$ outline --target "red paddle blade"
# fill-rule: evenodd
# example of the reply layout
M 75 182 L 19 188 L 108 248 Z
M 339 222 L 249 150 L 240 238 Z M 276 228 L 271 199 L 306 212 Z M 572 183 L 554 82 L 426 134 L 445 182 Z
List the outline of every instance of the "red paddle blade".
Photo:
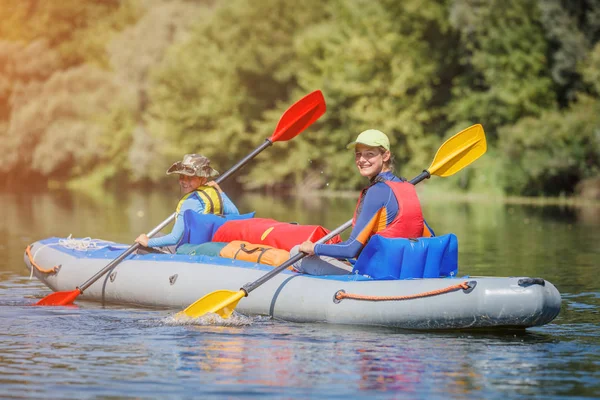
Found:
M 321 91 L 317 90 L 299 100 L 287 109 L 280 119 L 274 132 L 269 140 L 273 143 L 277 141 L 286 141 L 292 139 L 322 116 L 326 110 L 325 100 Z
M 81 292 L 78 289 L 71 291 L 55 292 L 43 298 L 33 305 L 40 306 L 59 306 L 72 304 L 74 300 L 78 297 Z

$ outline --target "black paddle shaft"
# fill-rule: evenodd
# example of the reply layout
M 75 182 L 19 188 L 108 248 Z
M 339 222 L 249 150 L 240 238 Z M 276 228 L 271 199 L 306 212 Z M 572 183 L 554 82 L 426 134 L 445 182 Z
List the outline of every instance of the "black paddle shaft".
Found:
M 236 164 L 227 171 L 215 179 L 215 181 L 218 185 L 220 183 L 239 170 L 243 166 L 254 158 L 265 149 L 273 144 L 273 143 L 270 139 L 266 139 L 264 143 L 258 147 L 251 153 L 249 154 L 243 159 Z
M 81 293 L 114 267 L 139 248 L 140 244 L 136 242 L 118 257 L 111 262 L 88 280 L 77 288 Z M 265 149 L 274 143 L 269 139 L 266 139 L 264 143 L 258 147 L 252 152 L 224 173 L 214 180 L 218 184 L 225 180 Z M 150 238 L 158 233 L 176 218 L 177 214 L 178 213 L 174 212 L 150 232 L 146 235 Z
M 306 256 L 308 255 L 304 252 L 300 252 L 276 268 L 270 271 L 254 282 L 246 284 L 241 288 L 247 295 L 252 291 L 257 288 L 270 279 Z M 352 225 L 352 220 L 350 220 L 345 223 L 316 242 L 316 244 L 321 244 L 326 242 L 347 229 Z M 431 175 L 428 170 L 424 170 L 421 174 L 409 181 L 411 184 L 415 185 L 420 182 L 431 177 Z
M 249 294 L 253 290 L 260 286 L 271 278 L 287 268 L 307 255 L 305 252 L 300 252 L 276 268 L 270 271 L 257 280 L 251 283 L 245 285 L 240 289 Z M 344 224 L 317 241 L 318 244 L 326 242 L 344 231 L 353 224 L 351 219 Z
M 423 170 L 423 172 L 408 182 L 414 185 L 415 185 L 422 181 L 426 179 L 429 179 L 431 176 L 430 172 L 427 170 Z

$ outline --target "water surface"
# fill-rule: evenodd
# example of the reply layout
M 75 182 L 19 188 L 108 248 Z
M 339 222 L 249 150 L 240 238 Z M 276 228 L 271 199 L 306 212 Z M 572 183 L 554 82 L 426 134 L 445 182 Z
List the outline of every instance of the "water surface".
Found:
M 78 301 L 75 308 L 28 307 L 49 291 L 28 273 L 22 260 L 25 245 L 47 236 L 91 237 L 129 243 L 141 232 L 148 231 L 172 212 L 178 196 L 164 193 L 106 194 L 98 199 L 84 194 L 51 192 L 32 194 L 0 193 L 0 248 L 5 253 L 0 265 L 0 398 L 104 398 L 227 397 L 284 398 L 483 398 L 492 399 L 544 397 L 553 398 L 591 398 L 600 396 L 599 274 L 600 246 L 600 210 L 593 208 L 541 207 L 509 205 L 493 202 L 465 203 L 424 196 L 423 200 L 426 217 L 438 234 L 453 232 L 459 237 L 460 274 L 496 276 L 523 275 L 541 277 L 555 284 L 563 296 L 562 312 L 553 323 L 521 332 L 499 333 L 450 332 L 446 333 L 410 332 L 384 328 L 353 327 L 318 324 L 295 324 L 270 319 L 238 317 L 226 325 L 204 324 L 187 325 L 172 323 L 172 311 L 110 306 Z M 279 198 L 251 195 L 234 197 L 242 212 L 254 210 L 261 216 L 334 228 L 349 219 L 353 211 L 354 199 Z

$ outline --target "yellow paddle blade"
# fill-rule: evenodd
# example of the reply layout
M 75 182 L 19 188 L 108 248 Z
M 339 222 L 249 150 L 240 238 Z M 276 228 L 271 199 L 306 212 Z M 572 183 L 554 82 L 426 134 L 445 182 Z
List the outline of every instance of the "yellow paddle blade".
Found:
M 485 134 L 482 125 L 476 124 L 458 133 L 450 138 L 439 148 L 431 165 L 428 170 L 431 175 L 436 175 L 442 177 L 450 176 L 457 172 L 477 159 L 486 152 L 487 148 Z
M 191 318 L 197 318 L 207 313 L 216 313 L 225 319 L 230 317 L 241 298 L 245 297 L 246 292 L 242 290 L 235 292 L 227 290 L 219 290 L 208 294 L 198 300 L 176 315 L 177 316 L 182 316 L 184 315 Z

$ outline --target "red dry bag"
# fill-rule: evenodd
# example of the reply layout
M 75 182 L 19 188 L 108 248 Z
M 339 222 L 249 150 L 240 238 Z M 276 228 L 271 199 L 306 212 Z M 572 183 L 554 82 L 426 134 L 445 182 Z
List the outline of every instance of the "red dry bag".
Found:
M 226 222 L 217 229 L 212 239 L 213 242 L 230 242 L 236 240 L 246 241 L 255 244 L 264 244 L 289 251 L 295 246 L 307 240 L 315 242 L 329 233 L 330 231 L 318 225 L 299 225 L 281 222 L 272 219 L 254 218 L 241 220 L 231 220 Z M 339 243 L 341 240 L 339 234 L 326 243 L 330 244 Z

